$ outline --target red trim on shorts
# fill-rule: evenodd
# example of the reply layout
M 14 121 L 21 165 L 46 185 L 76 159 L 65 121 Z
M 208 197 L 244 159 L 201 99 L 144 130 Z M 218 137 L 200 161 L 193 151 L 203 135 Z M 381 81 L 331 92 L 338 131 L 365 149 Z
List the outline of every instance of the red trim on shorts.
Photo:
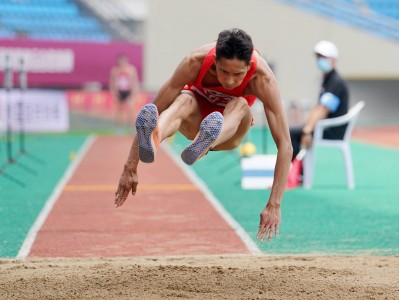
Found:
M 205 99 L 205 98 L 198 94 L 194 92 L 190 91 L 192 93 L 188 93 L 193 96 L 197 102 L 201 115 L 202 120 L 206 117 L 211 113 L 217 111 L 223 114 L 225 109 L 225 107 L 214 105 Z M 249 126 L 254 126 L 254 116 L 252 115 L 251 125 Z
M 218 106 L 214 105 L 208 101 L 198 94 L 194 93 L 194 97 L 195 97 L 199 107 L 202 119 L 203 119 L 209 115 L 211 113 L 217 111 L 223 114 L 225 107 Z

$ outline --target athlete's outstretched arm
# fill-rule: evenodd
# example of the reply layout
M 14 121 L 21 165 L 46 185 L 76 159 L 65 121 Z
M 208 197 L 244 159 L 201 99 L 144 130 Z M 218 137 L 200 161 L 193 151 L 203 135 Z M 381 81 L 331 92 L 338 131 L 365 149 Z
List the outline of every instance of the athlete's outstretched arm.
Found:
M 165 82 L 159 91 L 153 103 L 157 106 L 159 113 L 161 113 L 170 106 L 186 84 L 195 80 L 199 71 L 201 64 L 200 62 L 199 64 L 195 52 L 185 57 L 180 64 L 179 64 L 171 78 Z M 117 207 L 121 206 L 127 200 L 130 190 L 133 196 L 136 193 L 138 184 L 138 174 L 137 169 L 139 161 L 138 148 L 138 141 L 137 136 L 135 136 L 122 172 L 116 192 L 114 202 Z
M 268 240 L 271 241 L 273 232 L 277 237 L 280 223 L 280 206 L 287 180 L 293 151 L 290 138 L 288 126 L 284 109 L 281 100 L 277 82 L 271 70 L 267 66 L 268 71 L 255 80 L 255 85 L 253 88 L 257 97 L 262 101 L 270 129 L 278 150 L 277 160 L 275 168 L 274 180 L 268 202 L 260 215 L 260 219 L 259 230 L 257 236 L 262 242 L 268 234 Z
M 132 83 L 132 93 L 131 98 L 135 100 L 133 101 L 136 101 L 137 97 L 140 93 L 140 87 L 137 70 L 135 66 L 131 66 L 131 70 L 130 79 Z
M 195 80 L 199 72 L 202 62 L 198 60 L 195 53 L 191 53 L 184 58 L 177 67 L 173 74 L 171 78 L 166 81 L 162 86 L 158 92 L 153 103 L 157 106 L 159 114 L 160 114 L 169 107 L 180 93 L 185 85 Z
M 113 97 L 113 100 L 116 101 L 117 99 L 117 91 L 115 82 L 116 80 L 116 69 L 114 66 L 111 70 L 110 74 L 109 83 L 109 88 L 110 92 Z

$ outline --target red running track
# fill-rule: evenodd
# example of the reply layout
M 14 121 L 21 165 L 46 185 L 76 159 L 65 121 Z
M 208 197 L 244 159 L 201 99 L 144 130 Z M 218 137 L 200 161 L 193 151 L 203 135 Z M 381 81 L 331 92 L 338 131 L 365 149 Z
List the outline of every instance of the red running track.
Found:
M 248 249 L 239 237 L 213 207 L 203 194 L 186 176 L 167 154 L 160 150 L 155 164 L 139 164 L 139 190 L 134 197 L 130 195 L 127 201 L 122 207 L 116 208 L 113 203 L 115 190 L 132 140 L 128 137 L 98 137 L 90 148 L 61 194 L 38 234 L 29 254 L 30 257 L 107 257 L 130 256 L 228 254 L 249 253 Z
M 354 130 L 353 136 L 356 140 L 372 144 L 393 148 L 399 148 L 399 126 L 380 126 L 382 127 L 366 128 L 358 128 Z

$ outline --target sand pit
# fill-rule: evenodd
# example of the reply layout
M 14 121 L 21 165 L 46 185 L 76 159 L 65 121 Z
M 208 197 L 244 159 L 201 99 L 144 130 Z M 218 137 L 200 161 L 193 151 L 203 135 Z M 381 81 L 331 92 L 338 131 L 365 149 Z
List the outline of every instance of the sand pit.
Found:
M 370 256 L 253 256 L 238 256 L 155 257 L 125 258 L 49 259 L 31 259 L 23 262 L 14 260 L 0 260 L 0 299 L 328 299 L 399 299 L 399 256 L 382 257 Z

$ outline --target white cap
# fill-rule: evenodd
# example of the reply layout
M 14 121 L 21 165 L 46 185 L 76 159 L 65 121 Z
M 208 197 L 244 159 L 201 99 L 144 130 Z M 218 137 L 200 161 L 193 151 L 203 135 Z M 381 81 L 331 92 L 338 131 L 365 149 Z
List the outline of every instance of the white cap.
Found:
M 317 43 L 314 48 L 314 52 L 323 56 L 330 58 L 338 58 L 339 54 L 338 49 L 334 43 L 327 41 L 324 40 Z

